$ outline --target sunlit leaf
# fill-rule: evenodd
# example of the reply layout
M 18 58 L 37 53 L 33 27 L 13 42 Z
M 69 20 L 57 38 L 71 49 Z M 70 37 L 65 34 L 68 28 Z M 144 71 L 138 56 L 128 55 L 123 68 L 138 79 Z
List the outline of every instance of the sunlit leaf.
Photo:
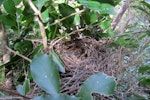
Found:
M 79 14 L 76 14 L 74 20 L 74 24 L 76 25 L 80 25 L 80 18 Z
M 39 87 L 48 93 L 54 95 L 58 94 L 60 90 L 60 79 L 57 67 L 56 65 L 48 55 L 44 54 L 39 54 L 35 56 L 30 65 L 30 69 L 33 79 L 38 85 Z
M 82 86 L 81 84 L 81 87 L 78 93 L 78 97 L 82 98 L 84 100 L 92 100 L 92 93 L 99 93 L 105 95 L 111 95 L 114 91 L 114 89 L 116 85 L 116 81 L 115 81 L 114 77 L 109 76 L 103 73 L 97 73 L 99 74 L 95 74 L 89 77 L 83 84 Z

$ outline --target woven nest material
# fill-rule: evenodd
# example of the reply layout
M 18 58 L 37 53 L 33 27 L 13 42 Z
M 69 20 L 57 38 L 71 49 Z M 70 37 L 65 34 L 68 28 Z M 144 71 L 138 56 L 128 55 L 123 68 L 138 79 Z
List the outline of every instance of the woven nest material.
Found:
M 70 41 L 61 42 L 55 45 L 55 49 L 61 56 L 66 66 L 66 73 L 62 74 L 61 75 L 61 84 L 62 82 L 61 91 L 62 93 L 66 93 L 72 95 L 76 95 L 81 85 L 87 78 L 89 76 L 95 73 L 102 72 L 103 72 L 109 75 L 114 75 L 115 73 L 114 74 L 116 67 L 115 69 L 115 64 L 113 61 L 111 49 L 108 48 L 108 43 L 104 41 L 98 41 L 94 39 L 88 38 L 84 38 L 82 39 L 77 39 Z

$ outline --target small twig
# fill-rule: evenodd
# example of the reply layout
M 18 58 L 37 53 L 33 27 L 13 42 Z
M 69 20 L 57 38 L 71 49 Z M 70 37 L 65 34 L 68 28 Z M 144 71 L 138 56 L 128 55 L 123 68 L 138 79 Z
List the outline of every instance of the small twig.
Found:
M 51 43 L 50 49 L 56 44 L 60 41 L 66 37 L 76 33 L 77 32 L 81 32 L 85 30 L 87 28 L 81 28 L 83 29 L 76 30 L 60 38 L 53 43 Z
M 34 12 L 37 17 L 38 22 L 41 32 L 42 39 L 43 41 L 43 45 L 44 49 L 47 49 L 48 45 L 47 47 L 47 38 L 45 30 L 45 27 L 42 20 L 41 13 L 35 6 L 32 2 L 31 0 L 27 0 L 28 3 L 31 8 Z
M 120 21 L 123 15 L 129 6 L 131 2 L 132 1 L 129 0 L 125 1 L 123 5 L 115 19 L 113 21 L 111 26 L 114 31 L 116 27 Z
M 77 12 L 71 14 L 67 16 L 62 18 L 62 19 L 57 20 L 53 23 L 49 25 L 52 26 L 68 18 L 77 14 L 79 14 L 85 11 L 84 9 L 82 10 L 81 10 Z
M 32 60 L 21 54 L 20 54 L 17 52 L 11 49 L 7 46 L 6 45 L 6 49 L 13 53 L 17 55 L 30 62 L 32 61 Z
M 10 90 L 0 87 L 0 91 L 2 91 L 6 92 L 11 95 L 14 95 L 22 97 L 27 99 L 31 99 L 32 98 L 22 95 L 19 93 L 13 90 Z

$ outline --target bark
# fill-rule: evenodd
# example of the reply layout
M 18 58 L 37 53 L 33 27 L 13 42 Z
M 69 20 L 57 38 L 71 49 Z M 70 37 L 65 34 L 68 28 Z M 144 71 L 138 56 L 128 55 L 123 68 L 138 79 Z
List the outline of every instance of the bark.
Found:
M 116 17 L 113 21 L 111 26 L 114 31 L 116 27 L 120 21 L 123 15 L 128 8 L 131 3 L 131 1 L 129 0 L 125 1 L 124 2 L 124 3 L 122 7 Z

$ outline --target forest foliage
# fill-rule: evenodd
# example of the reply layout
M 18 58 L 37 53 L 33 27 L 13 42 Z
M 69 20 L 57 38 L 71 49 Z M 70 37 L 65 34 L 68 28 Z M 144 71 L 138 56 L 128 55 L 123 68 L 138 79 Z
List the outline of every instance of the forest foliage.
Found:
M 0 22 L 1 26 L 0 39 L 1 46 L 0 55 L 1 55 L 0 60 L 1 60 L 0 67 L 0 80 L 1 84 L 6 78 L 6 68 L 12 70 L 18 71 L 25 74 L 20 75 L 14 78 L 17 80 L 14 83 L 16 87 L 16 90 L 20 93 L 22 97 L 26 96 L 30 90 L 30 83 L 35 82 L 42 90 L 47 92 L 42 95 L 31 99 L 38 100 L 92 100 L 92 93 L 98 93 L 107 96 L 109 96 L 113 94 L 117 84 L 115 77 L 107 75 L 101 72 L 94 74 L 90 76 L 84 81 L 79 90 L 76 97 L 61 93 L 60 90 L 61 82 L 60 73 L 66 73 L 65 69 L 65 65 L 59 54 L 55 51 L 53 46 L 60 40 L 67 41 L 74 40 L 79 37 L 88 37 L 92 38 L 96 40 L 110 40 L 112 44 L 111 47 L 116 49 L 119 47 L 121 47 L 131 51 L 131 54 L 136 55 L 134 59 L 133 65 L 139 66 L 137 67 L 139 71 L 135 74 L 140 74 L 139 83 L 150 87 L 150 74 L 149 76 L 150 67 L 149 63 L 150 41 L 149 37 L 150 35 L 150 3 L 146 0 L 147 1 L 141 0 L 138 1 L 130 0 L 125 1 L 130 5 L 130 7 L 134 13 L 136 17 L 132 22 L 128 23 L 128 19 L 122 18 L 115 19 L 119 12 L 118 9 L 122 7 L 122 0 L 0 0 L 1 7 Z M 136 60 L 140 58 L 142 61 L 138 65 L 136 64 Z M 130 98 L 135 98 L 140 95 L 136 95 Z M 132 55 L 127 55 L 127 60 Z M 37 41 L 36 45 L 32 43 Z

